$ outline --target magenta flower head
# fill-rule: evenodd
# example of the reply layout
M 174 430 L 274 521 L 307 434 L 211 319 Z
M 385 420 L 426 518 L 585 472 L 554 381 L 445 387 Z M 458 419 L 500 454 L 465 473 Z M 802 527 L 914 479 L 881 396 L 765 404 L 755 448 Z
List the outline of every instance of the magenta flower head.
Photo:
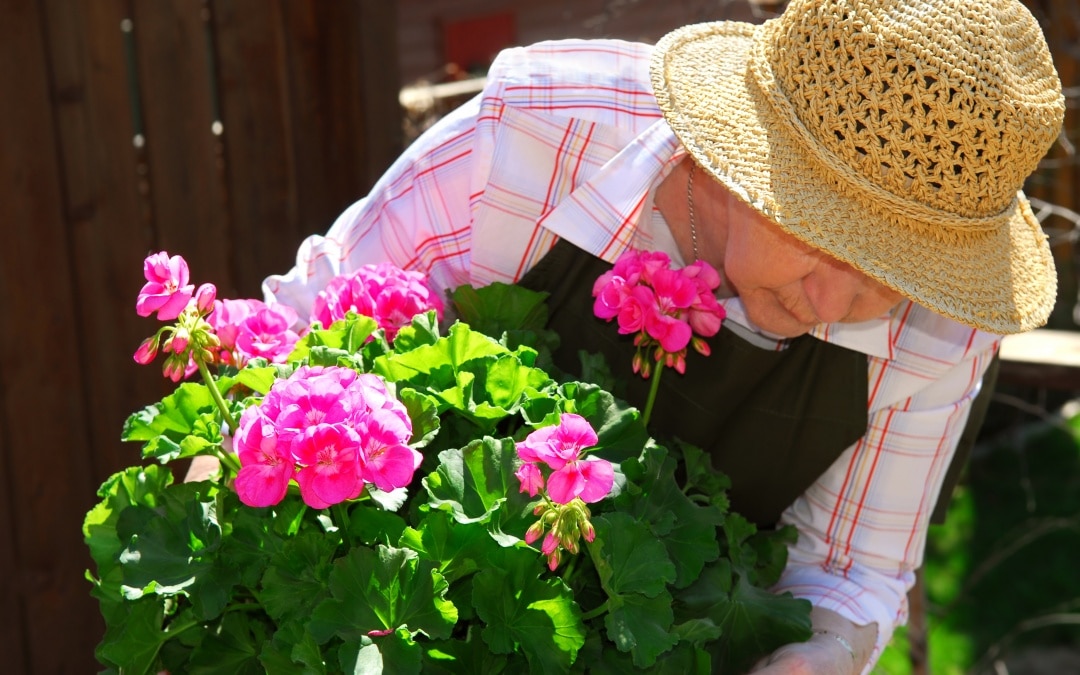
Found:
M 299 339 L 299 335 L 294 329 L 298 319 L 296 311 L 290 307 L 274 303 L 268 304 L 252 299 L 214 300 L 214 308 L 206 320 L 213 328 L 220 343 L 219 359 L 224 363 L 240 368 L 252 358 L 262 357 L 273 363 L 284 363 Z
M 542 486 L 542 476 L 538 478 L 539 464 L 545 464 L 552 471 L 546 481 L 547 497 L 559 504 L 565 504 L 576 498 L 588 503 L 599 501 L 609 494 L 613 486 L 614 471 L 610 461 L 595 457 L 583 458 L 581 453 L 598 442 L 595 431 L 582 416 L 570 413 L 563 413 L 558 424 L 536 430 L 516 445 L 518 455 L 526 464 L 536 466 L 536 471 L 521 468 L 516 474 L 522 484 L 521 491 L 529 491 L 531 495 Z
M 232 444 L 242 465 L 235 480 L 235 488 L 242 503 L 255 507 L 264 507 L 276 505 L 284 498 L 290 481 L 295 471 L 295 462 L 286 445 L 279 442 L 273 426 L 273 422 L 264 416 L 256 405 L 245 409 Z
M 439 296 L 428 284 L 423 274 L 413 271 L 405 271 L 389 263 L 381 263 L 376 265 L 366 265 L 352 273 L 336 277 L 318 295 L 313 306 L 311 321 L 318 321 L 325 327 L 345 317 L 349 312 L 373 318 L 384 331 L 388 339 L 392 340 L 400 329 L 409 324 L 414 316 L 434 309 L 439 319 L 443 317 L 444 305 Z
M 189 269 L 185 260 L 179 255 L 170 257 L 163 251 L 147 257 L 144 261 L 144 275 L 146 282 L 140 291 L 137 299 L 136 310 L 139 315 L 145 317 L 157 312 L 157 319 L 169 322 L 179 316 L 192 298 L 194 287 L 189 281 Z

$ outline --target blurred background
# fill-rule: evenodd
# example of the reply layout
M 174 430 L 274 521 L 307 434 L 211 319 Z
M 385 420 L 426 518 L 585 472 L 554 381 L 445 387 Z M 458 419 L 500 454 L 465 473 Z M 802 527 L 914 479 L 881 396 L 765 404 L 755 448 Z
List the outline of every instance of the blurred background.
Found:
M 104 629 L 84 571 L 91 565 L 79 528 L 99 486 L 111 473 L 139 462 L 139 447 L 118 441 L 125 417 L 172 390 L 157 366 L 139 367 L 130 356 L 157 325 L 133 312 L 145 255 L 160 249 L 186 256 L 194 283 L 214 282 L 223 298 L 259 297 L 262 277 L 288 270 L 303 237 L 325 230 L 340 211 L 364 194 L 400 151 L 422 130 L 478 90 L 490 59 L 503 47 L 558 37 L 612 37 L 652 42 L 681 24 L 720 19 L 761 22 L 780 12 L 784 3 L 742 0 L 0 0 L 0 427 L 0 626 L 0 649 L 7 673 L 88 673 L 98 669 L 92 653 Z M 1024 0 L 1045 29 L 1069 102 L 1065 132 L 1027 188 L 1053 244 L 1061 279 L 1059 301 L 1047 331 L 1007 353 L 997 399 L 946 524 L 932 531 L 924 574 L 913 593 L 912 626 L 899 634 L 878 668 L 879 673 L 1080 673 L 1080 419 L 1074 399 L 1080 389 L 1077 325 L 1077 118 L 1080 6 L 1073 0 Z

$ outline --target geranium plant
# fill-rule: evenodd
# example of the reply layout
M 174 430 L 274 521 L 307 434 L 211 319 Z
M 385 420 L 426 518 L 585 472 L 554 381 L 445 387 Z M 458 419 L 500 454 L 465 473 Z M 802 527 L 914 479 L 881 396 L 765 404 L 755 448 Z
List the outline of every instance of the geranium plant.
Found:
M 416 274 L 374 265 L 330 285 L 319 298 L 311 325 L 296 332 L 292 310 L 252 301 L 217 300 L 211 284 L 194 289 L 182 258 L 161 253 L 147 259 L 137 311 L 169 322 L 138 348 L 135 359 L 146 364 L 164 355 L 164 375 L 180 383 L 170 395 L 129 417 L 122 438 L 141 444 L 144 463 L 112 475 L 99 489 L 100 502 L 87 514 L 83 532 L 97 569 L 87 574 L 107 625 L 96 655 L 108 672 L 511 673 L 738 672 L 779 645 L 810 637 L 809 603 L 767 591 L 783 568 L 792 531 L 760 532 L 726 506 L 726 480 L 696 447 L 651 438 L 639 411 L 599 387 L 546 367 L 545 296 L 516 286 L 461 287 L 450 295 L 458 319 L 442 329 L 442 302 Z M 206 480 L 181 481 L 188 460 L 205 455 L 217 457 L 218 469 Z

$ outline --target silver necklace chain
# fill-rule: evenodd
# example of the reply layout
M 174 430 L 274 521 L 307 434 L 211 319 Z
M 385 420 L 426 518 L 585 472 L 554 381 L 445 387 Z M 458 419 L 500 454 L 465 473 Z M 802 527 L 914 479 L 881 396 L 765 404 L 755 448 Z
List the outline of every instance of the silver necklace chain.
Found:
M 689 222 L 694 262 L 696 262 L 699 258 L 698 241 L 696 232 L 695 221 L 693 193 L 693 181 L 697 164 L 691 160 L 691 166 L 687 186 L 687 200 L 689 216 Z

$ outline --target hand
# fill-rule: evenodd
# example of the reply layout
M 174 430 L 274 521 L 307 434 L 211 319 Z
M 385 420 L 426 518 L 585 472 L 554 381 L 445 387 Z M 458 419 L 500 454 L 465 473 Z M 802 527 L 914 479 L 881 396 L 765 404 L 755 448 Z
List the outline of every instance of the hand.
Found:
M 871 655 L 877 636 L 877 624 L 871 624 L 863 626 L 857 625 L 835 612 L 815 606 L 810 613 L 815 634 L 807 642 L 784 645 L 765 658 L 759 661 L 750 672 L 756 675 L 855 675 L 862 672 Z
M 833 636 L 826 634 L 815 634 L 808 642 L 788 644 L 776 650 L 768 657 L 758 662 L 750 672 L 756 675 L 835 675 L 858 672 L 851 654 Z

